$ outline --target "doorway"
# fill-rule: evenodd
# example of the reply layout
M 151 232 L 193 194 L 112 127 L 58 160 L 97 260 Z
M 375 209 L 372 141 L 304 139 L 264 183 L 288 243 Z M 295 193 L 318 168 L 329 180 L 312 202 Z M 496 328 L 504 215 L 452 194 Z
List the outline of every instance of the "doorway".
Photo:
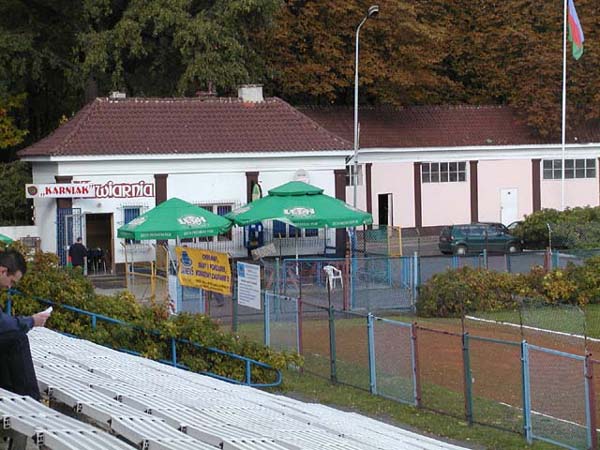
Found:
M 393 226 L 393 201 L 391 192 L 384 194 L 378 194 L 378 221 L 379 225 L 388 225 Z
M 86 223 L 86 245 L 88 249 L 88 274 L 95 275 L 112 273 L 113 263 L 113 213 L 105 213 L 91 214 L 89 213 L 85 215 Z
M 511 188 L 507 189 L 501 189 L 501 221 L 504 225 L 508 225 L 518 220 L 518 190 L 515 188 Z

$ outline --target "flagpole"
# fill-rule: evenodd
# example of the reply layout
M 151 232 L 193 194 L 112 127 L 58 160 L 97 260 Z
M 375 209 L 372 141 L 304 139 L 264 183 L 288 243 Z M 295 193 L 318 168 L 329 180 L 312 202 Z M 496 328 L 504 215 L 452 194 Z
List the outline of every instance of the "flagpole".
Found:
M 563 0 L 563 14 L 564 18 L 563 31 L 563 72 L 562 76 L 563 80 L 562 85 L 562 112 L 561 135 L 561 211 L 564 211 L 565 207 L 565 156 L 566 134 L 566 87 L 567 65 L 567 23 L 568 19 L 567 4 L 567 0 Z

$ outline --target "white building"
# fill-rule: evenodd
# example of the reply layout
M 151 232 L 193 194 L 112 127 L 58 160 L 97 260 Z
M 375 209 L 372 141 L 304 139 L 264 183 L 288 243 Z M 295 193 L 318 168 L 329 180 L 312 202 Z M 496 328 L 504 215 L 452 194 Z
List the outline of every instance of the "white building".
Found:
M 38 189 L 34 200 L 35 218 L 44 251 L 57 252 L 65 263 L 67 248 L 80 234 L 88 248 L 104 250 L 109 267 L 120 269 L 125 257 L 117 229 L 148 209 L 171 197 L 177 197 L 223 214 L 250 201 L 254 184 L 258 183 L 265 195 L 269 189 L 295 179 L 301 179 L 324 189 L 326 194 L 344 199 L 345 190 L 345 161 L 353 145 L 327 131 L 280 99 L 274 98 L 263 99 L 261 87 L 245 87 L 238 98 L 182 98 L 172 99 L 100 98 L 89 104 L 52 134 L 20 152 L 20 157 L 32 164 L 33 182 Z M 210 248 L 241 256 L 248 255 L 240 235 L 243 230 L 234 230 L 233 234 L 214 238 Z M 77 198 L 75 194 L 62 194 L 53 187 L 51 196 L 41 197 L 47 184 L 70 184 L 91 183 L 94 193 L 92 198 Z M 335 233 L 325 236 L 322 230 L 316 235 L 308 232 L 314 247 L 335 244 Z M 288 227 L 278 222 L 276 232 L 283 236 L 283 245 L 289 245 L 290 235 Z M 154 254 L 151 244 L 140 244 L 138 250 L 150 259 Z M 345 244 L 340 238 L 338 246 Z

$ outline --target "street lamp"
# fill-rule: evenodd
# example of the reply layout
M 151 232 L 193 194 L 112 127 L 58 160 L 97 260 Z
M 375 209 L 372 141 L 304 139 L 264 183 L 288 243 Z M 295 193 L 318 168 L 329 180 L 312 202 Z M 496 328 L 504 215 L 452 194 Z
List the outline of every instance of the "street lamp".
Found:
M 359 44 L 359 35 L 360 29 L 369 18 L 377 16 L 379 12 L 379 5 L 373 5 L 368 8 L 367 14 L 361 21 L 356 29 L 355 48 L 355 69 L 354 92 L 354 155 L 353 174 L 352 178 L 354 187 L 353 192 L 353 206 L 357 208 L 357 194 L 358 172 L 358 148 L 359 144 L 358 129 L 358 82 Z

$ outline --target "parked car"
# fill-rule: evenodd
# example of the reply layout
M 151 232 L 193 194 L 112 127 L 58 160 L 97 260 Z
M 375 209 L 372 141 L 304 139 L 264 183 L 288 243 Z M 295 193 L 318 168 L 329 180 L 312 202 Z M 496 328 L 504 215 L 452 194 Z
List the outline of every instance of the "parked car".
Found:
M 520 252 L 522 248 L 522 244 L 519 239 L 511 234 L 507 227 L 500 223 L 491 223 L 479 222 L 481 223 L 462 224 L 445 227 L 442 231 L 439 238 L 439 248 L 442 253 L 447 254 L 451 254 L 464 255 L 468 253 L 480 253 L 486 248 L 488 252 L 497 253 L 515 253 Z

